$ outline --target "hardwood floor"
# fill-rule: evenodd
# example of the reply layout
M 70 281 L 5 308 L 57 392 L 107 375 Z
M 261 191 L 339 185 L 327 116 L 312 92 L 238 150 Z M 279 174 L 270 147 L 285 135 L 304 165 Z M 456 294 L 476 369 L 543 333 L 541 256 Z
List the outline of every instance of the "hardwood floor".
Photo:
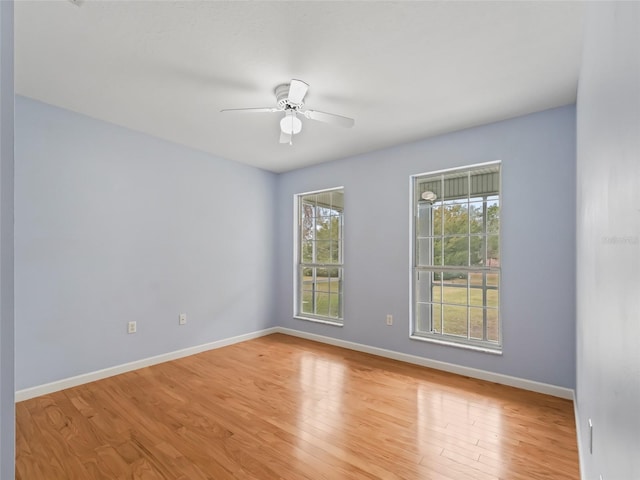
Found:
M 292 480 L 315 479 L 384 479 L 485 480 L 580 479 L 572 402 L 278 334 L 275 334 L 21 402 L 16 405 L 16 480 L 99 479 L 214 479 Z

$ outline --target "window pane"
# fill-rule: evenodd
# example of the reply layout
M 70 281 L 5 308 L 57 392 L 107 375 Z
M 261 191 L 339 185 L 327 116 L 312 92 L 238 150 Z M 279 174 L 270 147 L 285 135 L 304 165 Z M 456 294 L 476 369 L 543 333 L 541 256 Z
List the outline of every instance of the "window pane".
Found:
M 485 273 L 483 272 L 471 272 L 469 275 L 469 283 L 471 288 L 474 289 L 472 288 L 482 287 L 483 283 L 484 283 Z
M 416 221 L 416 229 L 418 237 L 425 237 L 433 234 L 433 228 L 432 224 L 433 220 L 432 215 L 432 206 L 429 202 L 423 201 L 418 202 L 418 209 Z
M 434 282 L 432 290 L 433 300 L 435 302 L 442 302 L 442 279 L 443 275 L 442 272 L 433 272 Z
M 417 303 L 415 307 L 416 323 L 416 332 L 427 333 L 430 331 L 430 319 L 431 305 L 427 303 Z
M 457 306 L 443 305 L 444 321 L 444 329 L 443 333 L 453 335 L 467 336 L 467 307 Z
M 470 264 L 473 266 L 485 266 L 485 259 L 486 237 L 482 236 L 474 235 L 469 237 L 470 245 Z
M 336 267 L 332 267 L 327 269 L 327 273 L 328 275 L 334 282 L 337 281 L 340 276 L 340 273 L 341 269 Z
M 328 276 L 327 280 L 329 287 L 329 291 L 333 294 L 342 294 L 342 281 L 340 273 L 340 269 L 336 268 L 332 268 L 328 270 Z
M 316 292 L 315 297 L 315 314 L 323 316 L 329 316 L 329 294 L 324 292 Z
M 416 244 L 416 255 L 417 265 L 422 266 L 428 266 L 434 264 L 434 254 L 433 247 L 434 241 L 430 238 L 418 238 Z
M 489 289 L 491 290 L 487 290 L 487 299 L 486 306 L 496 308 L 498 308 L 499 304 L 499 290 L 497 289 Z
M 498 314 L 498 309 L 489 308 L 487 309 L 488 329 L 487 336 L 489 341 L 498 342 L 500 341 L 500 328 Z
M 450 203 L 445 205 L 444 212 L 444 235 L 468 235 L 468 220 L 469 222 L 468 213 L 468 205 L 465 203 L 450 204 Z
M 329 210 L 323 209 L 322 213 L 327 215 L 317 217 L 316 222 L 316 235 L 319 239 L 321 238 L 325 239 L 330 238 L 330 233 L 333 227 L 334 223 L 336 223 L 336 217 L 330 216 L 331 211 Z
M 497 196 L 488 197 L 487 204 L 487 233 L 492 234 L 498 234 L 500 226 L 500 216 L 499 201 Z
M 313 292 L 305 289 L 302 293 L 302 301 L 300 307 L 302 313 L 314 314 L 313 303 Z
M 429 302 L 433 300 L 433 290 L 438 289 L 439 291 L 439 286 L 435 287 L 432 283 L 433 272 L 420 271 L 416 273 L 415 285 L 415 289 L 416 301 L 421 302 Z
M 302 240 L 313 240 L 315 237 L 315 219 L 313 215 L 313 210 L 311 206 L 305 204 L 302 208 L 300 223 L 301 237 Z
M 442 304 L 433 304 L 431 307 L 433 317 L 432 328 L 434 333 L 442 333 L 442 320 L 441 316 L 442 312 Z
M 301 259 L 302 263 L 313 263 L 313 242 L 309 241 L 303 241 L 301 247 Z
M 313 270 L 315 270 L 311 267 L 300 267 L 299 272 L 300 272 L 299 276 L 301 281 L 300 283 L 304 286 L 312 283 L 313 275 Z
M 320 240 L 315 242 L 316 248 L 316 263 L 330 263 L 331 259 L 331 241 L 327 240 Z
M 469 266 L 469 246 L 468 248 L 469 240 L 469 236 L 464 237 L 446 237 L 443 239 L 444 243 L 444 257 L 443 265 L 448 266 Z
M 483 339 L 484 333 L 484 319 L 483 317 L 485 309 L 481 308 L 469 308 L 470 322 L 470 338 L 477 339 Z
M 481 286 L 476 288 L 472 287 L 470 290 L 470 296 L 469 305 L 476 306 L 481 306 L 479 307 L 485 306 L 485 300 L 484 302 L 485 295 Z
M 484 202 L 474 202 L 469 204 L 470 231 L 471 234 L 479 234 L 484 233 L 483 230 L 484 221 L 483 216 Z
M 328 316 L 335 318 L 340 318 L 341 314 L 340 307 L 341 309 L 340 300 L 340 296 L 336 293 L 331 293 L 329 296 L 329 303 Z
M 443 206 L 442 202 L 438 202 L 433 204 L 432 208 L 433 212 L 433 235 L 442 235 L 442 227 L 444 206 Z
M 433 265 L 437 266 L 442 265 L 443 258 L 442 255 L 442 249 L 443 243 L 442 239 L 438 238 L 436 238 L 433 242 Z
M 492 267 L 499 267 L 500 265 L 499 237 L 496 235 L 492 235 L 487 237 L 487 266 Z
M 444 272 L 444 278 L 445 280 L 442 287 L 443 303 L 454 304 L 467 305 L 467 296 L 468 292 L 467 283 L 467 272 Z
M 327 269 L 321 268 L 316 268 L 316 291 L 327 292 L 329 291 L 328 274 Z
M 341 263 L 341 256 L 340 241 L 338 240 L 331 240 L 330 247 L 330 262 L 333 263 Z

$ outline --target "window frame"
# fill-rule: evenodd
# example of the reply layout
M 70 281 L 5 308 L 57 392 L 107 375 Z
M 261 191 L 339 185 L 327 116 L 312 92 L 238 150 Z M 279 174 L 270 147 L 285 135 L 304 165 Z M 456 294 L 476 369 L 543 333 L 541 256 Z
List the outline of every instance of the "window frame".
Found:
M 344 203 L 344 186 L 339 186 L 294 194 L 294 234 L 293 289 L 293 318 L 308 321 L 342 327 L 344 323 Z M 304 242 L 302 236 L 301 210 L 304 197 L 333 192 L 341 192 L 343 201 L 342 210 L 339 215 L 338 253 L 336 262 L 303 262 L 302 246 Z M 317 282 L 317 269 L 337 269 L 338 289 L 337 293 L 338 299 L 338 313 L 337 317 L 302 311 L 304 281 L 301 274 L 302 270 L 309 268 L 314 269 L 311 294 L 315 298 Z M 331 277 L 329 277 L 329 298 L 331 298 Z M 313 255 L 317 261 L 315 249 Z M 313 239 L 312 243 L 318 241 Z
M 415 174 L 410 177 L 410 312 L 409 333 L 411 339 L 502 355 L 503 341 L 503 334 L 500 296 L 502 275 L 501 262 L 496 265 L 472 265 L 471 258 L 472 246 L 471 242 L 474 237 L 480 235 L 484 242 L 485 255 L 487 251 L 487 242 L 490 236 L 497 238 L 497 249 L 501 249 L 501 235 L 502 229 L 499 225 L 497 234 L 490 235 L 487 229 L 487 197 L 497 196 L 498 218 L 500 218 L 503 203 L 502 186 L 502 161 L 494 161 Z M 441 250 L 440 254 L 442 259 L 438 266 L 435 262 L 419 264 L 419 218 L 418 214 L 419 202 L 419 184 L 430 178 L 436 179 L 440 178 L 444 182 L 448 175 L 466 174 L 469 179 L 473 172 L 497 167 L 498 192 L 485 192 L 481 194 L 472 194 L 470 179 L 467 183 L 466 203 L 462 200 L 461 205 L 470 206 L 475 198 L 484 198 L 482 219 L 483 229 L 480 234 L 471 230 L 471 221 L 467 212 L 468 229 L 465 235 L 455 234 L 467 239 L 467 251 L 469 258 L 467 265 L 446 265 L 444 261 L 444 240 L 451 237 L 444 230 L 444 219 L 438 234 L 433 230 L 435 225 L 431 223 L 427 234 L 422 233 L 420 240 L 430 238 L 427 249 L 428 255 L 435 256 L 435 245 L 440 238 Z M 449 275 L 458 272 L 467 277 L 466 285 L 467 295 L 466 303 L 460 303 L 460 307 L 466 308 L 467 327 L 466 337 L 444 332 L 442 320 L 444 306 L 455 306 L 444 301 L 445 289 L 445 275 L 448 271 Z M 434 285 L 439 285 L 432 279 L 427 281 L 429 286 L 428 299 L 421 299 L 418 290 L 418 272 L 440 273 L 440 298 L 434 299 Z M 471 313 L 473 308 L 482 308 L 482 323 L 483 339 L 471 337 Z M 489 340 L 487 333 L 487 312 L 495 310 L 498 331 L 497 340 Z M 431 331 L 420 330 L 418 310 L 419 305 L 430 306 L 428 320 Z M 471 289 L 482 289 L 482 305 L 471 303 Z M 433 314 L 435 305 L 440 305 L 440 331 L 434 331 L 434 319 Z M 487 303 L 487 294 L 488 290 L 495 290 L 497 307 L 493 308 Z M 498 275 L 495 285 L 488 285 L 487 278 L 489 273 Z M 482 283 L 474 285 L 471 275 L 481 273 Z M 460 201 L 450 197 L 447 204 L 450 206 Z M 444 207 L 444 202 L 439 204 Z

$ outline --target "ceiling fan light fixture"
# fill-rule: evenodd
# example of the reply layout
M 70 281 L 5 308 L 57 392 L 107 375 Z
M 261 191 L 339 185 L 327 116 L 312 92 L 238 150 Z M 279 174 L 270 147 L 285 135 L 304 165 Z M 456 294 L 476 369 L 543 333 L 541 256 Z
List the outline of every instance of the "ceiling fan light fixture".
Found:
M 302 128 L 302 123 L 293 110 L 288 110 L 280 122 L 281 131 L 286 134 L 291 135 L 299 134 Z

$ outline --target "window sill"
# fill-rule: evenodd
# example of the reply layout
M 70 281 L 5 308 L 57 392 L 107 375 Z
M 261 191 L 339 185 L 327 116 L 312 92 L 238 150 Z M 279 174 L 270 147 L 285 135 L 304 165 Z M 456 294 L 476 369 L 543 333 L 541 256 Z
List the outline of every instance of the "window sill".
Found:
M 340 321 L 331 320 L 327 319 L 323 319 L 310 317 L 300 316 L 294 315 L 294 319 L 307 321 L 329 325 L 339 327 L 343 327 L 344 323 Z
M 412 334 L 414 335 L 410 335 L 410 339 L 415 340 L 438 344 L 448 346 L 491 354 L 496 355 L 502 355 L 502 349 L 497 349 L 476 345 L 455 342 L 442 339 Z

